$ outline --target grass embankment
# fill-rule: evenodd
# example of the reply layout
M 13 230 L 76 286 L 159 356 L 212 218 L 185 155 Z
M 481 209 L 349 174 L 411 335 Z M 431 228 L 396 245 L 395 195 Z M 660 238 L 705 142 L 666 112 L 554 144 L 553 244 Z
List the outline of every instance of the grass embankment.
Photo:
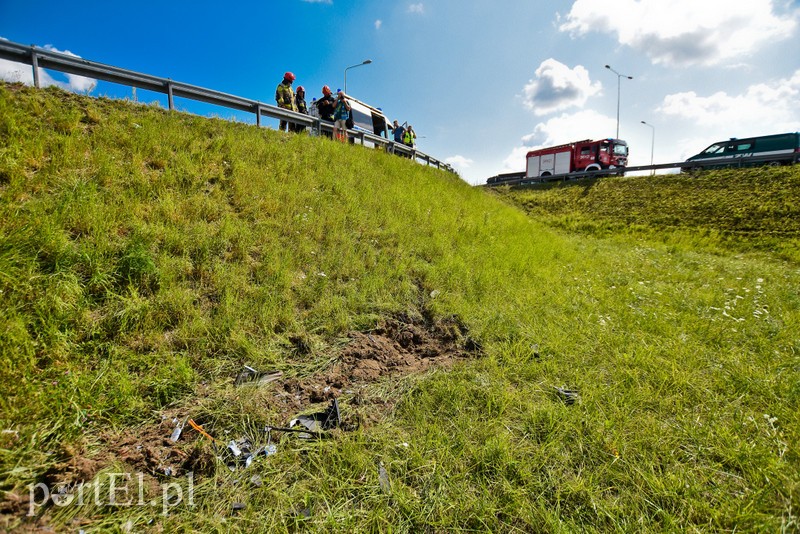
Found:
M 716 250 L 764 251 L 800 264 L 800 173 L 793 167 L 761 167 L 743 170 L 733 169 L 687 174 L 594 179 L 575 182 L 554 182 L 513 189 L 503 187 L 500 192 L 535 218 L 552 226 L 597 236 L 626 234 L 689 246 Z
M 63 528 L 230 531 L 311 529 L 321 531 L 762 530 L 797 529 L 800 483 L 797 443 L 800 436 L 800 273 L 796 264 L 767 255 L 708 253 L 683 240 L 669 244 L 616 232 L 611 240 L 556 230 L 447 174 L 371 150 L 125 103 L 5 86 L 0 96 L 0 274 L 2 429 L 0 480 L 7 502 L 4 525 L 19 527 L 30 484 L 80 472 L 70 461 L 94 461 L 108 473 L 134 469 L 112 453 L 115 441 L 152 428 L 164 415 L 194 418 L 224 441 L 247 434 L 253 439 L 282 412 L 273 400 L 282 383 L 238 389 L 231 382 L 243 365 L 284 371 L 284 379 L 301 379 L 334 366 L 349 331 L 369 331 L 393 316 L 464 325 L 484 350 L 480 357 L 421 375 L 387 378 L 340 397 L 343 414 L 356 413 L 365 421 L 360 428 L 308 443 L 284 435 L 275 454 L 234 472 L 213 457 L 210 441 L 189 430 L 176 447 L 199 459 L 193 507 L 184 502 L 162 515 L 160 506 L 104 506 L 102 502 L 43 507 L 34 521 Z M 565 404 L 553 386 L 577 390 L 578 402 Z

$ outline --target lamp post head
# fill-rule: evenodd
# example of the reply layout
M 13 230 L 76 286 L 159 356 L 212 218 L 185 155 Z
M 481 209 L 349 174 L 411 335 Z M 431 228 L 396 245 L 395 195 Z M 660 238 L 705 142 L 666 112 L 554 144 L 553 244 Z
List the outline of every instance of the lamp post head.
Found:
M 372 60 L 370 59 L 366 59 L 368 60 L 365 60 L 362 64 L 366 65 L 367 64 L 371 64 L 372 62 Z

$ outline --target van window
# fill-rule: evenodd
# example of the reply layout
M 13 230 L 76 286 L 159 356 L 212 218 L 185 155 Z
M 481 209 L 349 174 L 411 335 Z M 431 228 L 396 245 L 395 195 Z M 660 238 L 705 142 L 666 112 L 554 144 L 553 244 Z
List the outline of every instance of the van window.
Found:
M 703 154 L 714 154 L 722 152 L 725 148 L 725 144 L 718 144 L 720 143 L 712 145 L 705 150 L 704 149 Z
M 371 114 L 367 114 L 356 106 L 351 104 L 351 112 L 353 120 L 356 126 L 358 126 L 368 131 L 372 131 L 372 119 Z

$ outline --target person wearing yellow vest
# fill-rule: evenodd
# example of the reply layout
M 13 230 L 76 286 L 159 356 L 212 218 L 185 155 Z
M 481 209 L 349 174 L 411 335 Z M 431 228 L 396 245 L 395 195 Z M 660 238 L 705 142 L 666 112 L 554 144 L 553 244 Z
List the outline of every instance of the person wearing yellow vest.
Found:
M 416 137 L 417 137 L 410 123 L 405 130 L 403 137 L 403 143 L 409 147 L 414 148 L 415 144 Z
M 297 108 L 293 91 L 291 86 L 296 77 L 292 72 L 285 72 L 283 81 L 277 86 L 275 97 L 278 107 L 289 110 L 298 111 Z M 279 129 L 283 131 L 287 131 L 288 123 L 286 120 L 280 120 Z

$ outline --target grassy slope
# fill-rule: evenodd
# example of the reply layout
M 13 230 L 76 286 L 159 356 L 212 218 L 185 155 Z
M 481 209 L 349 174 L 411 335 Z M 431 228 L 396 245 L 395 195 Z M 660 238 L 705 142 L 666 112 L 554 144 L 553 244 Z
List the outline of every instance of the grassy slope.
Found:
M 134 427 L 153 418 L 166 405 L 206 411 L 221 431 L 240 432 L 254 421 L 269 421 L 272 408 L 255 393 L 231 389 L 230 380 L 244 363 L 298 376 L 326 363 L 339 336 L 353 329 L 368 329 L 389 313 L 457 315 L 483 344 L 486 356 L 450 370 L 376 385 L 371 394 L 397 400 L 396 408 L 372 426 L 314 445 L 282 442 L 279 454 L 250 467 L 266 481 L 261 489 L 244 488 L 224 467 L 198 486 L 197 506 L 162 516 L 147 507 L 53 509 L 49 520 L 58 525 L 78 516 L 101 528 L 131 521 L 136 528 L 285 530 L 299 522 L 318 530 L 604 530 L 760 529 L 797 528 L 798 491 L 800 274 L 796 266 L 765 255 L 710 254 L 681 242 L 665 244 L 620 234 L 608 240 L 554 231 L 454 177 L 370 150 L 117 102 L 7 87 L 0 90 L 0 135 L 9 140 L 0 153 L 0 379 L 4 392 L 0 425 L 19 434 L 0 443 L 1 489 L 22 492 L 72 449 L 98 450 L 101 431 Z M 553 385 L 578 389 L 581 401 L 568 407 L 553 395 Z M 376 463 L 381 461 L 392 479 L 389 494 L 380 487 Z M 230 505 L 244 500 L 248 508 L 232 516 Z M 306 506 L 312 517 L 299 520 L 295 511 Z M 297 339 L 312 350 L 297 354 Z
M 800 262 L 800 173 L 793 167 L 759 167 L 743 171 L 732 169 L 693 174 L 646 176 L 538 184 L 527 188 L 503 188 L 501 193 L 536 218 L 550 225 L 593 235 L 607 235 L 623 233 L 717 249 L 746 251 L 761 250 L 794 262 Z

